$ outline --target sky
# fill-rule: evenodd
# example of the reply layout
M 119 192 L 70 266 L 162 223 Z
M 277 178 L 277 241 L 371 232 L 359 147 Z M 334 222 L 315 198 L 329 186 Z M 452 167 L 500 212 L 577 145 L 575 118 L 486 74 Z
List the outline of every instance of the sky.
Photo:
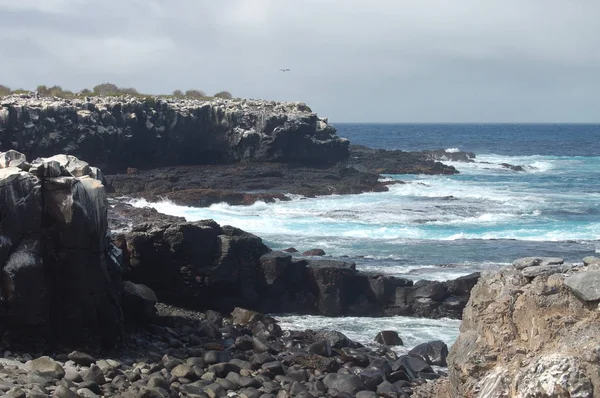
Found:
M 13 88 L 35 89 L 36 85 L 59 85 L 74 92 L 106 81 L 152 94 L 169 93 L 176 89 L 200 89 L 211 95 L 224 89 L 239 97 L 306 102 L 315 112 L 336 122 L 600 122 L 600 0 L 167 0 L 0 0 L 0 83 Z

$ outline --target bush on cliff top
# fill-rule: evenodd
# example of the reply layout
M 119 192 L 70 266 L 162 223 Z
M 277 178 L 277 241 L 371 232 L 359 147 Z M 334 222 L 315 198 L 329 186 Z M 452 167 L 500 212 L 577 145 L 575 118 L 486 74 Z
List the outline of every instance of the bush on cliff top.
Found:
M 136 88 L 123 88 L 111 83 L 104 83 L 94 87 L 90 90 L 86 88 L 77 93 L 63 89 L 59 86 L 53 86 L 49 87 L 45 85 L 40 85 L 36 87 L 36 91 L 42 96 L 46 96 L 64 98 L 80 98 L 88 96 L 121 96 L 126 95 L 141 98 L 153 97 L 157 96 L 162 97 L 171 97 L 183 99 L 209 100 L 213 98 L 233 99 L 233 96 L 227 91 L 222 91 L 216 94 L 212 97 L 206 95 L 206 93 L 200 90 L 188 90 L 184 92 L 181 90 L 176 90 L 170 95 L 155 95 L 139 93 Z M 32 92 L 23 89 L 13 90 L 6 86 L 0 84 L 0 96 L 4 96 L 12 94 L 27 94 Z

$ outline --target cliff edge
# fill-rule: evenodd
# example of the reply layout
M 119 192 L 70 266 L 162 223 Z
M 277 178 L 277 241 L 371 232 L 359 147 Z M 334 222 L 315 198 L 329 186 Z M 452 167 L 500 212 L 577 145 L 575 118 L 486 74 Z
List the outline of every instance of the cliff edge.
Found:
M 245 161 L 282 162 L 296 162 L 311 166 L 333 164 L 348 158 L 349 141 L 338 137 L 334 128 L 328 124 L 327 119 L 320 118 L 304 103 L 251 100 L 226 100 L 217 98 L 209 101 L 165 98 L 105 97 L 87 97 L 83 99 L 65 99 L 24 95 L 15 95 L 0 98 L 0 151 L 17 150 L 30 158 L 45 157 L 60 153 L 75 155 L 109 172 L 124 171 L 127 167 L 144 168 L 179 165 L 222 164 Z

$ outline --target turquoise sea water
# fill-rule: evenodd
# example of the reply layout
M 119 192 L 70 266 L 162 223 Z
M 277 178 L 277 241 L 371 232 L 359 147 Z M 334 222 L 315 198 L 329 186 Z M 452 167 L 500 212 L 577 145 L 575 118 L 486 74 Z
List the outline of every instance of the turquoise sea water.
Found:
M 221 204 L 202 209 L 187 208 L 164 202 L 152 205 L 162 212 L 184 216 L 189 220 L 212 218 L 222 224 L 230 224 L 260 235 L 274 250 L 295 246 L 299 251 L 320 247 L 333 257 L 350 256 L 359 268 L 417 279 L 444 280 L 473 272 L 507 265 L 519 257 L 539 255 L 564 257 L 566 261 L 579 262 L 586 256 L 600 253 L 600 125 L 393 125 L 337 124 L 338 135 L 349 138 L 354 143 L 380 148 L 409 150 L 438 149 L 474 151 L 477 155 L 475 163 L 452 163 L 461 173 L 453 176 L 423 176 L 389 175 L 384 178 L 405 182 L 390 186 L 389 192 L 307 199 L 296 196 L 293 201 L 270 204 L 258 203 L 246 208 Z M 456 336 L 456 322 L 437 325 L 448 330 L 448 340 Z M 526 172 L 517 172 L 501 167 L 500 162 L 523 166 Z M 413 331 L 425 340 L 433 325 Z M 315 322 L 322 324 L 324 320 L 315 318 Z

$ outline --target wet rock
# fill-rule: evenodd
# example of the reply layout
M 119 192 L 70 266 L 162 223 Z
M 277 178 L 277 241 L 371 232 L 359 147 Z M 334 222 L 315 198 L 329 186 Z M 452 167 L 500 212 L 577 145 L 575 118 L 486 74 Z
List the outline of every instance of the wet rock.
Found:
M 447 366 L 446 360 L 448 353 L 448 348 L 446 344 L 442 341 L 438 340 L 420 344 L 415 347 L 409 351 L 409 355 L 414 355 L 418 356 L 422 358 L 430 365 L 443 366 Z
M 328 340 L 332 348 L 340 349 L 346 347 L 354 347 L 355 343 L 353 342 L 346 336 L 342 333 L 337 331 L 317 331 L 315 334 L 315 339 L 320 340 Z
M 402 340 L 396 331 L 383 331 L 378 333 L 375 339 L 375 341 L 381 344 L 386 345 L 394 346 L 403 345 L 403 341 Z
M 316 248 L 318 249 L 311 249 L 306 251 L 302 253 L 302 256 L 322 256 L 326 255 L 326 252 L 324 250 L 320 249 Z

